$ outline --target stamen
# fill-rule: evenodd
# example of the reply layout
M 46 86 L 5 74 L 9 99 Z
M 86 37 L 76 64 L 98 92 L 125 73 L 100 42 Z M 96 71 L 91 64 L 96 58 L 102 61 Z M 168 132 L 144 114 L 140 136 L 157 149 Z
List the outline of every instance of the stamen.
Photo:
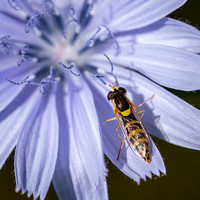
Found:
M 107 58 L 109 62 L 111 67 L 111 71 L 106 73 L 112 75 L 115 80 L 116 85 L 118 86 L 119 84 L 116 76 L 114 75 L 113 71 L 114 67 L 113 69 L 113 64 L 108 56 L 104 53 L 103 55 Z
M 3 54 L 6 55 L 12 55 L 14 53 L 15 45 L 9 42 L 7 42 L 11 36 L 9 35 L 5 35 L 7 36 L 2 36 L 4 37 L 0 38 L 0 46 Z
M 56 13 L 55 10 L 55 4 L 51 1 L 53 0 L 43 0 L 42 5 L 44 12 L 48 14 L 49 15 L 54 15 Z
M 71 7 L 68 11 L 70 16 L 73 18 L 74 14 L 75 16 L 75 12 L 74 8 Z
M 20 82 L 15 82 L 6 78 L 4 79 L 6 80 L 13 84 L 17 85 L 21 85 L 28 82 L 29 76 L 29 74 L 27 77 Z
M 95 39 L 97 35 L 101 30 L 101 29 L 99 26 L 97 30 L 92 37 L 88 40 L 84 46 L 84 48 L 92 47 L 94 45 Z
M 111 71 L 109 72 L 105 72 L 108 74 L 109 74 L 114 77 L 116 85 L 120 85 L 118 83 L 117 77 L 113 74 L 113 70 L 114 70 L 113 64 L 108 56 L 104 53 L 102 54 L 107 58 L 109 62 L 111 67 Z M 91 75 L 91 76 L 96 78 L 102 83 L 105 85 L 108 85 L 104 79 L 103 81 L 103 77 L 105 76 L 99 75 Z
M 69 10 L 69 14 L 72 19 L 68 21 L 64 28 L 63 35 L 64 33 L 64 38 L 67 39 L 67 29 L 70 23 L 74 22 L 77 26 L 77 28 L 75 32 L 78 33 L 80 30 L 80 25 L 79 21 L 75 18 L 74 17 L 75 12 L 73 8 L 70 8 Z
M 67 38 L 67 29 L 69 24 L 73 22 L 75 22 L 77 24 L 78 28 L 77 27 L 76 32 L 79 32 L 80 28 L 80 24 L 79 24 L 78 20 L 74 19 L 72 19 L 68 21 L 64 28 L 64 36 L 66 40 Z
M 40 92 L 43 96 L 46 92 L 46 87 L 45 86 L 55 83 L 59 80 L 54 78 L 53 70 L 53 66 L 51 66 L 50 69 L 50 75 L 47 77 L 41 80 L 39 84 L 40 86 Z
M 105 28 L 108 32 L 108 35 L 113 39 L 116 44 L 116 49 L 118 54 L 120 51 L 120 47 L 118 42 L 115 36 L 108 27 L 102 24 L 101 26 Z
M 24 45 L 21 51 L 22 55 L 25 55 L 29 50 L 29 45 L 25 45 L 25 47 Z
M 108 56 L 104 53 L 103 54 L 108 60 L 110 64 L 111 68 L 111 72 L 109 73 L 113 73 L 113 64 Z
M 60 65 L 65 68 L 69 70 L 70 70 L 71 73 L 76 76 L 80 76 L 81 74 L 80 72 L 79 74 L 72 71 L 73 66 L 74 67 L 78 67 L 73 63 L 69 65 L 71 66 L 66 66 L 65 64 L 60 61 L 58 62 L 59 64 Z
M 44 14 L 42 14 L 37 11 L 36 12 L 27 22 L 25 26 L 25 32 L 28 33 L 29 33 L 30 29 L 34 27 L 36 27 L 37 24 L 36 23 L 40 18 L 44 16 Z
M 3 42 L 4 42 L 8 40 L 11 36 L 10 35 L 6 35 L 2 37 L 1 36 L 0 41 Z M 1 44 L 2 43 L 0 43 L 0 44 Z
M 51 66 L 50 69 L 50 75 L 46 77 L 39 82 L 36 82 L 32 80 L 27 80 L 29 79 L 29 75 L 23 80 L 20 82 L 15 82 L 6 78 L 4 79 L 6 80 L 13 84 L 17 85 L 21 85 L 26 83 L 27 84 L 35 86 L 39 86 L 39 88 L 41 95 L 45 95 L 46 93 L 46 86 L 49 85 L 50 85 L 57 82 L 60 79 L 56 78 L 55 80 L 53 72 L 53 66 Z
M 11 8 L 12 8 L 17 11 L 21 9 L 20 8 L 18 4 L 15 0 L 8 0 L 8 2 Z
M 120 51 L 120 47 L 118 42 L 115 36 L 110 30 L 108 27 L 102 24 L 103 25 L 98 26 L 98 29 L 97 30 L 91 38 L 86 42 L 82 51 L 86 50 L 86 48 L 94 46 L 94 45 L 97 40 L 97 35 L 102 29 L 103 28 L 108 32 L 108 36 L 106 38 L 104 37 L 98 37 L 102 40 L 108 39 L 110 37 L 113 39 L 116 45 L 117 55 Z
M 21 66 L 22 63 L 26 60 L 29 62 L 37 62 L 37 58 L 30 58 L 30 57 L 26 55 L 29 49 L 29 46 L 27 45 L 25 45 L 20 52 L 21 56 L 18 58 L 17 65 L 18 67 Z

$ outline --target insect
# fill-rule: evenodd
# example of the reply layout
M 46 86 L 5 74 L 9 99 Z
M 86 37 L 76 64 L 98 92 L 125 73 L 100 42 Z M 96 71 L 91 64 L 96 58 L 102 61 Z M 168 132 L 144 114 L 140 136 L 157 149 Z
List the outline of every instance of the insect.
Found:
M 106 122 L 114 120 L 118 120 L 118 125 L 116 128 L 116 130 L 121 141 L 121 144 L 117 159 L 118 161 L 119 159 L 120 153 L 123 146 L 124 142 L 118 131 L 119 127 L 121 127 L 125 137 L 129 145 L 134 152 L 148 163 L 152 162 L 151 161 L 151 141 L 150 137 L 147 133 L 144 126 L 141 121 L 141 119 L 144 113 L 144 110 L 142 110 L 138 111 L 138 108 L 142 106 L 146 102 L 154 97 L 154 95 L 150 98 L 145 101 L 141 104 L 136 107 L 133 102 L 129 100 L 126 96 L 126 89 L 122 87 L 117 87 L 115 82 L 114 86 L 108 85 L 112 88 L 111 90 L 108 94 L 107 96 L 108 100 L 112 100 L 115 117 L 109 119 L 104 122 Z

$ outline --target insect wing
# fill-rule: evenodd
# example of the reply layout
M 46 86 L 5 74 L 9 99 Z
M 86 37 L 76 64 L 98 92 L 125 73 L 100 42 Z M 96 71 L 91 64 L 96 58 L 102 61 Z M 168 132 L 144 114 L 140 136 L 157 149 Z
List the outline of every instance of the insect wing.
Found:
M 138 152 L 134 147 L 130 140 L 129 140 L 127 131 L 126 131 L 124 126 L 123 123 L 122 118 L 120 118 L 117 120 L 119 121 L 117 122 L 122 124 L 120 127 L 124 137 L 126 141 L 130 148 L 133 152 L 134 153 L 140 157 L 142 156 L 138 153 Z
M 137 113 L 137 110 L 135 106 L 133 104 L 132 108 L 132 112 L 137 120 L 140 124 L 142 129 L 143 129 L 145 136 L 148 142 L 150 154 L 152 154 L 152 140 L 150 136 L 147 132 L 145 127 L 141 121 L 140 117 Z
M 118 123 L 122 124 L 120 127 L 124 137 L 126 140 L 126 141 L 131 149 L 135 152 L 130 141 L 128 137 L 128 135 L 124 127 L 123 122 L 121 118 L 119 118 L 118 121 Z

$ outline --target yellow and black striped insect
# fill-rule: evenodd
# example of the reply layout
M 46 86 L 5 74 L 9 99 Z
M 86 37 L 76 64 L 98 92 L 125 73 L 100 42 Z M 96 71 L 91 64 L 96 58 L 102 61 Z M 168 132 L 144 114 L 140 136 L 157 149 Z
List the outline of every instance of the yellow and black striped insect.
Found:
M 144 126 L 141 121 L 141 119 L 144 113 L 144 110 L 142 110 L 138 111 L 139 106 L 140 107 L 150 99 L 152 99 L 154 95 L 150 98 L 145 101 L 141 104 L 136 107 L 133 102 L 129 100 L 126 96 L 126 89 L 122 87 L 117 87 L 115 82 L 114 86 L 109 86 L 113 89 L 107 95 L 108 100 L 112 100 L 115 117 L 106 120 L 106 122 L 114 120 L 118 120 L 118 125 L 116 129 L 116 130 L 121 141 L 121 144 L 117 159 L 118 161 L 119 159 L 120 153 L 123 146 L 124 142 L 118 131 L 119 127 L 121 127 L 125 137 L 129 145 L 134 152 L 139 156 L 144 159 L 147 163 L 151 163 L 151 141 L 150 137 L 147 133 Z

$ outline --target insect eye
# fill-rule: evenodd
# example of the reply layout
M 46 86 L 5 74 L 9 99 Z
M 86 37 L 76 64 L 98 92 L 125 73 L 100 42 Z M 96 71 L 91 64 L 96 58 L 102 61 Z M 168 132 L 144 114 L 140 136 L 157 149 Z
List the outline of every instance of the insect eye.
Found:
M 110 91 L 107 96 L 107 99 L 110 100 L 114 98 L 115 97 L 115 93 L 111 91 Z
M 127 92 L 125 88 L 121 87 L 118 88 L 119 93 L 124 94 Z

